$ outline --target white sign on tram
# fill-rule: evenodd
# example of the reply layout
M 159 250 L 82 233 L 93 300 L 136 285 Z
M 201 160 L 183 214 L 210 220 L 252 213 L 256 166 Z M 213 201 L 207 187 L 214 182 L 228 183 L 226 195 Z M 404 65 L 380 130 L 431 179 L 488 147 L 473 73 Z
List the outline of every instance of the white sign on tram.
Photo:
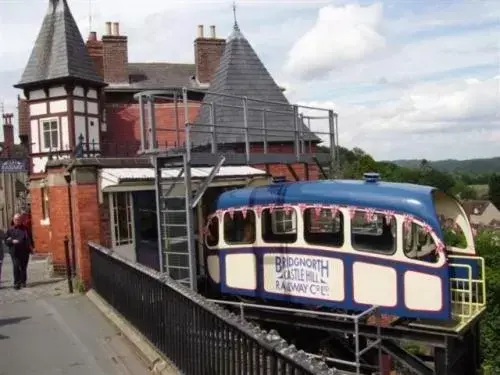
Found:
M 344 300 L 344 278 L 343 265 L 341 261 L 337 259 L 304 255 L 280 254 L 266 254 L 264 257 L 264 287 L 266 292 L 275 293 L 299 297 L 321 299 L 325 300 L 340 301 Z

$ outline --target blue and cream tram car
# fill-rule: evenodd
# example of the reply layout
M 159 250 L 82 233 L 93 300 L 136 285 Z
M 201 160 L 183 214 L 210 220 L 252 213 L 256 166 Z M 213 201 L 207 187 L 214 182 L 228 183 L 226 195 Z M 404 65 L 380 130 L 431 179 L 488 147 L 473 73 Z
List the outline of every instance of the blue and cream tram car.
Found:
M 466 214 L 458 201 L 436 188 L 411 184 L 381 182 L 376 174 L 370 174 L 363 180 L 332 180 L 288 182 L 228 191 L 221 194 L 216 203 L 216 209 L 207 219 L 205 230 L 206 262 L 209 278 L 220 294 L 286 302 L 313 308 L 320 306 L 335 309 L 357 311 L 379 305 L 381 312 L 401 317 L 443 320 L 470 320 L 484 309 L 484 261 L 476 255 L 472 231 Z M 458 244 L 445 244 L 445 229 L 460 234 L 462 241 Z

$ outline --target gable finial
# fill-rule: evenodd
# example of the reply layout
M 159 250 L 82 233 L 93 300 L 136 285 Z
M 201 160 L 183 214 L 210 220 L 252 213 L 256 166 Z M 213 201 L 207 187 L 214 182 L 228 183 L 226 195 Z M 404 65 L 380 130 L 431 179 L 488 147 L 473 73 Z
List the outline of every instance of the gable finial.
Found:
M 233 25 L 234 30 L 238 30 L 239 32 L 239 27 L 237 22 L 236 11 L 236 0 L 233 0 L 233 13 L 234 23 L 234 27 Z

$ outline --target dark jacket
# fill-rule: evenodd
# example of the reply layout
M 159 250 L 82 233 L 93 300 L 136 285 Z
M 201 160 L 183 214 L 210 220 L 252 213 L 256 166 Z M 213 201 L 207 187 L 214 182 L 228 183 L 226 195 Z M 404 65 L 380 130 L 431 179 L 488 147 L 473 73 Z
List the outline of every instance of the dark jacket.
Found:
M 30 253 L 32 252 L 32 243 L 30 237 L 26 228 L 22 225 L 18 226 L 15 226 L 8 229 L 5 235 L 5 243 L 13 254 Z M 17 240 L 20 241 L 16 244 L 13 243 L 13 240 Z
M 4 257 L 4 246 L 5 234 L 4 230 L 1 230 L 0 228 L 0 264 L 3 261 Z

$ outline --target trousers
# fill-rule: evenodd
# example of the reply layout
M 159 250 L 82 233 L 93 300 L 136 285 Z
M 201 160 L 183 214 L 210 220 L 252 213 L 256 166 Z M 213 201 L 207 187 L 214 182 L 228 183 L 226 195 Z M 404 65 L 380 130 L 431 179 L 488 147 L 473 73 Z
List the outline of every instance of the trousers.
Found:
M 14 285 L 17 286 L 25 285 L 27 281 L 27 269 L 29 258 L 29 252 L 14 252 L 11 254 L 13 266 Z

